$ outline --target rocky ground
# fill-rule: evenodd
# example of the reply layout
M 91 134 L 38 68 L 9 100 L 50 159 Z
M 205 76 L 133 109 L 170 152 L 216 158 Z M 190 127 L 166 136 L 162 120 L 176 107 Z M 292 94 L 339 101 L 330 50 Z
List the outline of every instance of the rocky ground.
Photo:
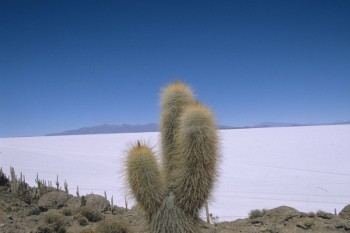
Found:
M 11 192 L 10 184 L 0 184 L 0 232 L 5 233 L 22 233 L 31 232 L 35 233 L 66 232 L 88 233 L 101 232 L 115 232 L 106 230 L 110 224 L 117 224 L 120 229 L 127 228 L 136 233 L 143 232 L 147 232 L 147 227 L 142 212 L 136 208 L 129 210 L 116 207 L 112 213 L 109 202 L 104 197 L 97 195 L 88 195 L 83 198 L 79 197 L 74 197 L 62 191 L 53 191 L 42 195 L 39 199 L 35 200 L 24 194 L 17 196 Z M 237 220 L 230 222 L 221 222 L 214 225 L 201 222 L 201 233 L 208 233 L 214 232 L 221 233 L 236 233 L 240 232 L 249 233 L 294 233 L 315 232 L 319 233 L 350 232 L 350 204 L 337 215 L 327 213 L 320 211 L 316 213 L 303 213 L 289 207 L 284 206 L 269 210 L 264 210 L 252 212 L 250 218 Z M 104 227 L 105 231 L 95 231 L 96 228 L 100 229 Z M 122 230 L 120 232 L 127 232 Z

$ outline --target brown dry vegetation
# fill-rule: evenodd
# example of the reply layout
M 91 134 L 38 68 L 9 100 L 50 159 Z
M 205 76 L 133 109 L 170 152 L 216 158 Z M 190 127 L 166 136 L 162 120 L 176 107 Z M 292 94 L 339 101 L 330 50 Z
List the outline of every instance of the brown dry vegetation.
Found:
M 14 195 L 8 182 L 2 182 L 0 185 L 0 233 L 15 233 L 30 232 L 34 233 L 67 232 L 75 233 L 84 232 L 96 233 L 131 232 L 137 233 L 144 232 L 148 232 L 144 214 L 136 208 L 127 211 L 127 209 L 116 207 L 112 214 L 109 206 L 109 202 L 102 197 L 97 195 L 86 195 L 86 206 L 80 207 L 81 203 L 80 198 L 70 195 L 62 191 L 55 191 L 49 192 L 41 196 L 38 200 L 32 199 L 25 194 L 18 196 Z M 236 233 L 240 232 L 247 233 L 301 233 L 310 232 L 321 233 L 350 232 L 350 204 L 337 215 L 332 214 L 321 211 L 314 213 L 303 213 L 289 207 L 279 207 L 271 210 L 253 211 L 249 218 L 236 220 L 231 222 L 220 222 L 216 225 L 201 222 L 200 227 L 202 233 Z

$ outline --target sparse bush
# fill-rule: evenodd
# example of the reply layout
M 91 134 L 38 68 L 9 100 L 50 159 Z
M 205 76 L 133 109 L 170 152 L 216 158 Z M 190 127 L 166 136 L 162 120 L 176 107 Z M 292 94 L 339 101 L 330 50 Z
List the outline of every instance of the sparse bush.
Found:
M 44 219 L 47 224 L 49 224 L 59 221 L 63 219 L 63 215 L 58 212 L 59 211 L 53 210 L 49 210 L 46 214 L 45 212 Z
M 78 209 L 80 210 L 80 214 L 88 219 L 88 221 L 93 222 L 97 222 L 103 219 L 103 216 L 99 211 L 92 207 L 88 206 L 83 206 Z
M 130 228 L 128 224 L 124 222 L 117 222 L 110 220 L 107 220 L 99 222 L 96 228 L 96 233 L 129 233 L 131 232 Z
M 39 207 L 31 207 L 33 208 L 29 208 L 27 214 L 29 216 L 34 215 L 38 215 L 42 212 Z
M 316 213 L 317 215 L 321 215 L 328 214 L 328 213 L 322 210 L 318 210 Z
M 65 216 L 72 216 L 72 209 L 68 207 L 65 207 L 61 209 L 60 212 Z
M 37 230 L 37 233 L 65 233 L 67 232 L 66 227 L 66 225 L 63 220 L 59 220 L 61 221 L 55 222 L 54 223 L 44 226 L 39 226 Z
M 80 226 L 84 226 L 88 225 L 88 219 L 82 215 L 80 214 L 77 215 L 73 217 L 75 218 L 73 219 L 77 220 Z
M 306 215 L 311 218 L 315 218 L 316 217 L 316 213 L 314 212 L 310 212 Z
M 48 226 L 39 226 L 36 233 L 65 233 L 67 232 L 65 226 L 66 225 L 62 222 L 55 222 L 55 223 L 47 225 Z
M 330 219 L 334 216 L 332 215 L 334 214 L 328 213 L 322 210 L 318 210 L 316 213 L 317 217 L 325 219 Z
M 114 209 L 112 213 L 114 215 L 125 214 L 123 213 L 127 212 L 127 209 L 116 207 L 114 207 Z
M 253 219 L 264 216 L 267 210 L 268 209 L 261 209 L 263 210 L 256 209 L 255 210 L 251 210 L 249 214 L 249 218 L 252 219 Z
M 39 226 L 37 230 L 37 233 L 66 233 L 66 224 L 64 220 L 63 215 L 58 212 L 54 210 L 51 210 L 46 213 L 45 212 L 44 220 L 47 225 L 43 226 Z

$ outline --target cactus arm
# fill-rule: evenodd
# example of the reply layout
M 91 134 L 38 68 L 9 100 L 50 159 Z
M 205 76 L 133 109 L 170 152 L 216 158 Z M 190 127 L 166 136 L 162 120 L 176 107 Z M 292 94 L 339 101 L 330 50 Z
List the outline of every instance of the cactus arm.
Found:
M 154 153 L 148 146 L 142 145 L 138 142 L 138 144 L 134 146 L 128 151 L 128 155 L 126 163 L 127 169 L 127 182 L 133 195 L 136 200 L 140 205 L 147 213 L 149 218 L 157 211 L 160 206 L 163 199 L 164 193 L 162 181 L 161 176 Z
M 215 122 L 212 114 L 209 109 L 198 103 L 187 108 L 181 117 L 180 122 L 179 131 L 177 137 L 179 151 L 178 156 L 179 166 L 175 173 L 176 180 L 175 178 L 174 190 L 178 206 L 191 216 L 195 216 L 205 203 L 209 196 L 213 188 L 217 175 L 218 151 L 218 139 Z
M 161 102 L 162 112 L 160 118 L 161 142 L 162 158 L 164 169 L 166 182 L 168 189 L 172 189 L 171 187 L 173 182 L 172 173 L 176 166 L 173 158 L 176 152 L 176 145 L 175 140 L 177 131 L 179 124 L 179 119 L 184 109 L 188 106 L 194 103 L 195 100 L 191 89 L 187 86 L 179 82 L 175 82 L 162 90 L 161 97 Z

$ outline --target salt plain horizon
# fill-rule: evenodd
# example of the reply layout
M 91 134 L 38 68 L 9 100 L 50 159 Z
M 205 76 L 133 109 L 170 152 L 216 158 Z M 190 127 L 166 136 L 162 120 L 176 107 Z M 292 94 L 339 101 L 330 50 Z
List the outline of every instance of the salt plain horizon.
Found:
M 350 125 L 334 125 L 332 126 L 307 126 L 295 127 L 237 129 L 219 130 L 221 162 L 219 167 L 220 175 L 215 189 L 212 194 L 212 198 L 209 203 L 209 211 L 221 221 L 231 220 L 247 217 L 249 212 L 254 209 L 273 208 L 283 205 L 289 206 L 304 212 L 323 210 L 332 213 L 336 208 L 339 212 L 345 205 L 350 204 L 350 173 L 349 169 L 350 151 L 350 145 L 347 141 L 350 137 Z M 137 140 L 142 140 L 153 146 L 155 151 L 159 152 L 159 132 L 150 133 L 132 133 L 110 134 L 63 136 L 50 136 L 11 138 L 0 138 L 0 165 L 5 173 L 9 174 L 10 166 L 14 167 L 18 175 L 21 171 L 25 176 L 27 184 L 34 186 L 37 173 L 40 179 L 55 182 L 58 174 L 61 187 L 67 179 L 70 193 L 74 195 L 78 185 L 81 196 L 92 192 L 103 195 L 105 190 L 109 199 L 113 195 L 114 203 L 119 206 L 124 207 L 124 200 L 126 193 L 123 175 L 123 162 L 125 158 L 125 149 Z M 128 201 L 132 202 L 129 196 Z

